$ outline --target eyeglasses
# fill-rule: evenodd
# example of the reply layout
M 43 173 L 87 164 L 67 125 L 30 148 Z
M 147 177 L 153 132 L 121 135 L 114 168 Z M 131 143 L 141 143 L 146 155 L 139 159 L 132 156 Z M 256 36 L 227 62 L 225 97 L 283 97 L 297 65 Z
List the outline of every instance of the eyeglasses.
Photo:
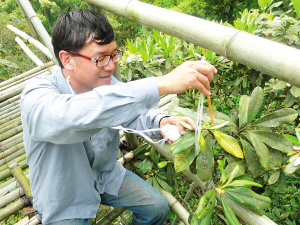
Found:
M 113 54 L 109 55 L 103 55 L 97 58 L 97 59 L 86 56 L 83 55 L 72 51 L 69 51 L 69 52 L 81 57 L 92 61 L 95 62 L 97 67 L 103 67 L 109 64 L 110 59 L 112 59 L 114 63 L 119 61 L 122 57 L 124 52 L 118 49 Z

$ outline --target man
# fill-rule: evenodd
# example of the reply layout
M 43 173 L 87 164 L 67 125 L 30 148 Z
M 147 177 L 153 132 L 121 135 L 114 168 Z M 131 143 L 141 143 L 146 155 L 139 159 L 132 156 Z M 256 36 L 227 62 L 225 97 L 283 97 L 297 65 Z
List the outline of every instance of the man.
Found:
M 176 125 L 182 135 L 184 130 L 175 117 L 170 117 L 155 107 L 159 100 L 160 95 L 183 92 L 194 87 L 209 96 L 209 83 L 213 78 L 213 73 L 217 72 L 215 68 L 206 62 L 187 62 L 177 68 L 167 75 L 156 78 L 148 78 L 124 84 L 117 81 L 112 75 L 115 69 L 117 61 L 121 60 L 122 52 L 117 47 L 112 28 L 105 17 L 88 10 L 77 9 L 60 17 L 55 24 L 52 30 L 52 41 L 55 53 L 61 67 L 50 76 L 34 79 L 27 85 L 22 94 L 21 103 L 24 140 L 31 177 L 30 176 L 34 207 L 42 218 L 42 224 L 88 224 L 90 218 L 95 218 L 100 203 L 115 207 L 122 206 L 133 212 L 133 224 L 164 224 L 168 213 L 168 207 L 166 199 L 150 185 L 136 175 L 125 169 L 116 159 L 118 151 L 118 130 L 109 128 L 119 125 L 139 130 L 161 127 L 167 123 Z M 152 137 L 161 138 L 161 134 L 157 132 L 147 133 Z M 193 121 L 187 117 L 181 119 L 190 124 L 195 128 Z

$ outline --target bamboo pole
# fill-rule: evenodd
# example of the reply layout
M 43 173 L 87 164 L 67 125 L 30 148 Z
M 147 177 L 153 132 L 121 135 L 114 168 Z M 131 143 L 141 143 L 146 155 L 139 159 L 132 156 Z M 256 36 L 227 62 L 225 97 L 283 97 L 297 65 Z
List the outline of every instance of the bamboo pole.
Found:
M 20 143 L 16 145 L 15 145 L 7 150 L 0 153 L 0 161 L 0 165 L 4 165 L 1 162 L 4 159 L 10 155 L 24 148 L 24 142 L 22 142 Z
M 7 100 L 2 102 L 1 100 L 0 103 L 1 101 L 0 105 L 0 109 L 1 108 L 10 104 L 20 99 L 21 95 L 21 94 L 18 95 L 13 97 Z
M 17 181 L 16 182 L 15 178 L 12 178 L 10 179 L 4 183 L 0 185 L 0 196 L 1 196 L 6 193 L 9 192 L 10 192 L 14 190 L 19 187 L 19 185 Z M 26 174 L 27 171 L 25 171 L 26 176 L 29 180 L 30 177 L 30 173 Z
M 5 110 L 0 110 L 0 117 L 3 115 L 13 111 L 17 109 L 20 109 L 20 104 L 16 104 L 14 105 L 9 108 Z
M 7 113 L 0 116 L 0 121 L 3 119 L 7 118 L 9 116 L 21 111 L 20 108 L 21 107 L 18 108 L 7 112 Z
M 28 216 L 24 218 L 15 224 L 16 225 L 36 225 L 40 223 L 41 222 L 39 217 L 38 214 L 33 217 L 29 219 L 29 217 Z
M 1 114 L 2 112 L 8 110 L 12 107 L 16 106 L 17 104 L 19 107 L 20 103 L 20 100 L 16 100 L 18 101 L 15 101 L 1 108 L 0 110 Z
M 24 148 L 22 148 L 12 153 L 6 157 L 1 159 L 0 162 L 0 171 L 2 171 L 7 168 L 4 167 L 6 165 L 4 164 L 11 163 L 9 162 L 13 160 L 17 161 L 21 161 L 25 159 L 26 159 L 26 153 Z M 22 159 L 21 160 L 17 160 L 21 155 L 22 157 Z M 1 169 L 2 165 L 3 167 L 5 169 Z
M 38 66 L 42 66 L 44 63 L 35 55 L 34 54 L 26 45 L 19 37 L 16 37 L 15 40 L 23 50 L 30 59 Z
M 19 184 L 20 186 L 23 190 L 25 194 L 29 200 L 32 199 L 32 195 L 30 186 L 30 182 L 29 181 L 23 172 L 21 167 L 15 161 L 7 166 L 10 170 L 12 174 L 15 178 Z
M 0 141 L 6 140 L 7 139 L 23 131 L 23 129 L 22 125 L 19 126 L 14 128 L 0 135 Z
M 50 62 L 43 65 L 44 66 L 39 66 L 30 70 L 29 70 L 26 72 L 11 78 L 8 80 L 4 81 L 0 83 L 0 87 L 3 87 L 14 82 L 15 81 L 22 79 L 23 79 L 23 78 L 38 72 L 49 67 L 52 67 L 54 64 L 54 62 Z M 57 67 L 56 65 L 55 67 Z
M 9 161 L 10 160 L 6 160 L 5 163 L 7 164 L 0 166 L 0 172 L 1 172 L 7 169 L 7 165 L 9 165 L 9 164 L 14 162 L 19 163 L 20 163 L 25 160 L 26 160 L 27 156 L 25 152 L 25 149 L 23 152 L 24 154 L 21 155 Z M 22 154 L 22 151 L 20 151 L 21 152 Z
M 0 120 L 0 125 L 1 125 L 8 122 L 9 121 L 16 118 L 21 116 L 21 112 L 20 111 L 12 115 L 10 115 L 10 116 L 5 118 L 5 119 Z
M 114 219 L 115 219 L 123 213 L 126 209 L 122 207 L 115 207 L 113 210 L 108 213 L 100 220 L 96 222 L 96 225 L 110 225 Z
M 6 179 L 8 177 L 12 175 L 10 169 L 9 168 L 5 169 L 6 170 L 0 172 L 0 180 Z M 28 167 L 27 162 L 26 164 L 26 160 L 24 160 L 20 162 L 19 165 L 22 169 L 24 169 Z
M 18 198 L 23 196 L 24 194 L 24 192 L 22 188 L 20 187 L 15 190 L 1 197 L 0 198 L 0 208 L 3 208 L 5 206 Z
M 17 121 L 11 124 L 10 124 L 2 129 L 0 129 L 0 134 L 2 134 L 16 127 L 17 127 L 22 124 L 21 120 L 17 120 Z M 7 124 L 9 123 L 4 123 Z
M 15 27 L 11 25 L 7 25 L 8 30 L 9 29 L 17 35 L 33 45 L 52 61 L 54 60 L 52 55 L 48 48 L 41 43 L 37 40 L 33 38 L 24 32 Z
M 12 137 L 13 138 L 15 138 L 15 136 L 19 136 L 21 137 L 11 140 L 9 141 L 11 142 L 9 142 L 5 144 L 0 148 L 0 152 L 2 152 L 9 149 L 14 147 L 14 146 L 19 144 L 23 142 L 23 136 L 22 138 L 23 133 L 24 132 L 20 133 Z M 4 141 L 6 141 L 9 140 L 8 138 L 7 140 Z
M 160 100 L 157 106 L 158 107 L 160 108 L 161 107 L 164 105 L 165 105 L 170 102 L 173 98 L 177 96 L 176 94 L 170 94 L 166 96 L 161 99 Z
M 241 31 L 199 18 L 148 4 L 139 1 L 125 0 L 85 0 L 86 2 L 102 8 L 113 13 L 124 17 L 129 20 L 163 32 L 202 47 L 208 49 L 229 59 L 243 64 L 269 75 L 294 85 L 300 88 L 300 50 L 275 42 Z
M 246 223 L 250 225 L 277 225 L 273 221 L 266 216 L 265 215 L 261 216 L 260 216 L 256 214 L 252 211 L 240 205 L 233 201 L 228 201 L 228 202 L 235 213 L 236 215 Z M 162 146 L 159 144 L 148 143 L 151 145 L 155 147 L 161 155 L 162 155 L 167 159 L 173 163 L 174 163 L 175 159 L 175 155 L 171 153 L 170 152 L 170 145 L 166 144 Z M 186 168 L 182 173 L 193 181 L 202 188 L 204 188 L 206 183 L 202 182 L 198 177 L 197 175 L 190 172 L 189 168 Z M 220 198 L 218 194 L 217 197 L 220 203 Z
M 163 190 L 161 192 L 166 198 L 168 202 L 170 208 L 180 219 L 184 224 L 189 225 L 188 218 L 189 218 L 189 214 L 187 210 L 179 203 L 177 199 L 168 192 Z
M 15 202 L 11 204 L 4 208 L 5 209 L 0 210 L 0 221 L 1 221 L 18 211 L 22 209 L 24 207 L 24 203 L 22 199 L 20 199 Z
M 51 38 L 50 37 L 40 20 L 36 14 L 29 1 L 27 0 L 21 0 L 20 3 L 24 10 L 26 14 L 29 18 L 32 24 L 39 35 L 43 41 L 45 45 L 49 50 L 50 51 L 52 56 L 53 56 L 53 60 L 57 65 L 57 59 L 56 61 L 55 55 L 53 51 L 53 47 L 51 42 Z

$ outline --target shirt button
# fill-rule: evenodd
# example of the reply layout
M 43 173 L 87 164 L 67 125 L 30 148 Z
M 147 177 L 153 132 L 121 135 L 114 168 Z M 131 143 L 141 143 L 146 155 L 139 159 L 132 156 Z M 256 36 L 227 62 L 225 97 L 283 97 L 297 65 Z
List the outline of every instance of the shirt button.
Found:
M 148 104 L 145 106 L 149 109 L 150 108 L 150 104 Z

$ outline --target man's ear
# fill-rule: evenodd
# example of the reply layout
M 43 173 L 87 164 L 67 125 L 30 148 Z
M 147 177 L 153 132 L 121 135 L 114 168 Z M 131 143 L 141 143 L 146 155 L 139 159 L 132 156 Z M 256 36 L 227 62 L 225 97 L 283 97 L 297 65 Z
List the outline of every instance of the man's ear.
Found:
M 61 61 L 63 66 L 64 66 L 64 68 L 70 71 L 74 70 L 73 69 L 73 63 L 72 65 L 73 61 L 72 58 L 71 53 L 68 52 L 64 50 L 61 50 L 59 53 L 59 57 Z

